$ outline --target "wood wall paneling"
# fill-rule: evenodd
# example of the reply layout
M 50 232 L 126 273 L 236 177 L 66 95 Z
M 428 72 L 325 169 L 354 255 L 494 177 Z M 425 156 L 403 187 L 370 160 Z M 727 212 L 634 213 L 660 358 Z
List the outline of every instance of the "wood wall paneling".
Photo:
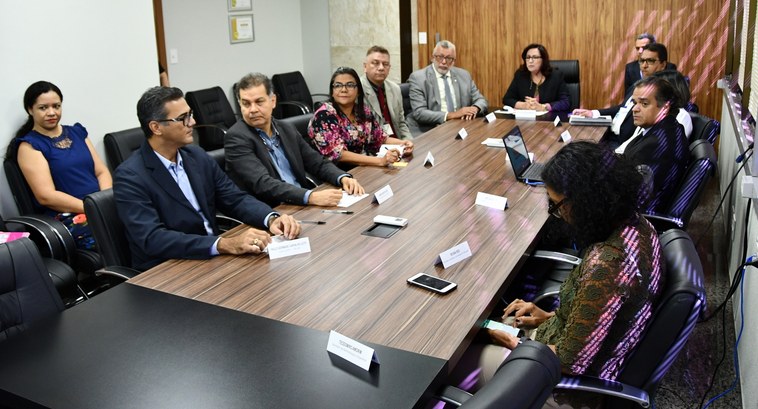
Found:
M 623 82 L 625 64 L 635 58 L 634 37 L 641 32 L 651 32 L 668 48 L 670 61 L 676 63 L 681 71 L 690 77 L 692 94 L 702 113 L 713 118 L 720 118 L 721 101 L 715 82 L 724 75 L 729 4 L 726 0 L 652 0 L 632 2 L 612 2 L 601 0 L 548 0 L 536 2 L 527 0 L 418 0 L 419 31 L 425 26 L 429 37 L 429 47 L 419 48 L 419 66 L 428 65 L 436 32 L 456 44 L 458 58 L 455 65 L 469 70 L 492 107 L 499 106 L 503 95 L 520 63 L 520 53 L 527 44 L 537 42 L 545 45 L 552 59 L 578 59 L 580 63 L 581 105 L 587 108 L 599 108 L 620 103 L 624 93 Z

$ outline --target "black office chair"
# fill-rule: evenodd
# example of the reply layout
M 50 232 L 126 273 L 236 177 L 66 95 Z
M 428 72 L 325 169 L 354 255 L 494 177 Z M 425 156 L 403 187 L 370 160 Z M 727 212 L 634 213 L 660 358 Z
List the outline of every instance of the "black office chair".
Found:
M 112 173 L 116 168 L 140 147 L 141 143 L 147 138 L 140 127 L 125 130 L 109 133 L 104 136 L 104 145 L 107 163 Z
M 65 308 L 55 288 L 43 263 L 37 247 L 27 238 L 23 238 L 0 245 L 0 317 L 0 341 L 20 333 L 33 323 L 44 318 L 60 312 Z
M 551 60 L 551 66 L 555 69 L 560 70 L 563 74 L 565 83 L 566 83 L 569 93 L 570 106 L 569 111 L 580 107 L 580 75 L 579 60 Z
M 97 248 L 105 263 L 105 267 L 99 270 L 98 273 L 111 275 L 126 280 L 135 276 L 140 273 L 131 267 L 131 254 L 124 225 L 118 214 L 112 189 L 107 189 L 85 196 L 84 201 L 84 206 L 90 227 L 97 244 Z
M 309 112 L 314 112 L 323 101 L 329 98 L 329 94 L 311 94 L 303 75 L 298 71 L 283 73 L 273 75 L 271 79 L 277 99 L 278 104 L 284 102 L 293 101 L 301 103 L 308 108 Z M 295 106 L 286 105 L 281 107 L 281 118 L 284 118 L 303 114 L 302 110 Z M 314 96 L 320 98 L 314 103 Z
M 526 340 L 513 350 L 500 366 L 492 379 L 480 390 L 473 395 L 458 388 L 450 386 L 446 387 L 438 398 L 443 401 L 465 409 L 490 408 L 529 409 L 538 409 L 542 407 L 561 377 L 560 362 L 557 356 L 547 345 L 531 340 Z
M 399 84 L 401 92 L 403 104 L 403 108 L 406 118 L 412 111 L 409 93 L 410 91 L 410 84 L 406 82 Z
M 690 143 L 691 143 L 699 139 L 707 140 L 712 146 L 716 141 L 720 133 L 720 123 L 714 119 L 712 119 L 694 112 L 689 112 L 693 125 L 693 130 L 690 137 Z
M 703 271 L 699 256 L 689 235 L 682 230 L 672 229 L 660 235 L 663 256 L 667 270 L 663 291 L 655 311 L 648 326 L 634 350 L 625 361 L 624 366 L 616 380 L 607 380 L 583 376 L 564 376 L 555 388 L 559 389 L 571 389 L 598 393 L 612 397 L 605 403 L 608 408 L 630 408 L 649 407 L 655 396 L 659 384 L 685 344 L 706 306 Z
M 294 126 L 295 128 L 306 141 L 311 146 L 315 148 L 314 142 L 312 141 L 308 135 L 308 127 L 310 122 L 313 117 L 313 113 L 308 113 L 306 114 L 298 115 L 285 118 L 281 119 L 281 122 L 290 124 Z
M 698 206 L 708 183 L 711 177 L 715 176 L 718 167 L 716 154 L 713 145 L 706 139 L 696 139 L 690 146 L 690 158 L 687 170 L 681 181 L 674 197 L 664 213 L 645 214 L 646 218 L 655 226 L 658 231 L 664 231 L 671 228 L 677 228 L 686 229 L 693 212 Z
M 211 88 L 187 92 L 185 96 L 187 102 L 192 109 L 196 123 L 195 127 L 198 132 L 198 145 L 208 151 L 223 148 L 224 132 L 236 122 L 236 118 L 228 99 L 221 88 L 217 86 Z

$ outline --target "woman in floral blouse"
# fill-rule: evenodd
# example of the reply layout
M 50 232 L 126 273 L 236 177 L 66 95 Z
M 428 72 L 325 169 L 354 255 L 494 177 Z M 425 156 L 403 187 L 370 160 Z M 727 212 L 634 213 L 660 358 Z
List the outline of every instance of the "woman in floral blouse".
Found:
M 321 154 L 335 162 L 356 165 L 388 166 L 401 160 L 402 156 L 410 155 L 413 150 L 413 143 L 388 136 L 377 122 L 370 110 L 364 103 L 364 93 L 359 76 L 354 69 L 347 67 L 338 67 L 330 81 L 331 94 L 328 102 L 323 104 L 315 113 L 309 125 L 308 134 Z M 379 153 L 382 144 L 403 145 L 403 153 L 395 149 L 387 151 L 382 157 L 375 156 Z

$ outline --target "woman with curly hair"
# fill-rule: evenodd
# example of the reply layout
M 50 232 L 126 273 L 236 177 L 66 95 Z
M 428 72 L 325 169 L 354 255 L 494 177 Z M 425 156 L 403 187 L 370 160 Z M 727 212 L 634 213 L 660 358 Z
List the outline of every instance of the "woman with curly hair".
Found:
M 642 177 L 628 160 L 597 144 L 579 141 L 567 145 L 547 163 L 543 175 L 548 197 L 548 213 L 567 222 L 575 240 L 587 249 L 580 265 L 573 269 L 560 289 L 560 306 L 553 312 L 544 311 L 532 303 L 517 299 L 504 308 L 503 319 L 514 326 L 526 330 L 529 337 L 548 345 L 559 356 L 563 373 L 575 375 L 583 374 L 615 380 L 629 354 L 635 347 L 651 316 L 662 288 L 665 266 L 662 261 L 660 244 L 656 232 L 649 222 L 639 214 L 639 195 Z M 519 338 L 499 330 L 488 330 L 491 340 L 497 345 L 485 345 L 476 352 L 481 370 L 479 380 L 487 381 L 510 352 L 519 345 Z M 597 396 L 578 393 L 551 396 L 545 407 L 595 408 L 602 404 Z
M 402 156 L 412 154 L 414 144 L 409 140 L 404 141 L 387 135 L 377 121 L 364 101 L 364 91 L 359 76 L 354 69 L 347 67 L 338 67 L 332 75 L 329 86 L 331 90 L 329 101 L 317 109 L 309 125 L 308 134 L 322 155 L 335 162 L 356 165 L 388 166 L 400 160 Z M 403 152 L 392 149 L 380 158 L 376 156 L 382 144 L 403 145 Z

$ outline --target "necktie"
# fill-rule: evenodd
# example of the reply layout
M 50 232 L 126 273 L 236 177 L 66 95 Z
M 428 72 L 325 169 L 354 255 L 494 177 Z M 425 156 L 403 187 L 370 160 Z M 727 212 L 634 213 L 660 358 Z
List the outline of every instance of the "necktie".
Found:
M 452 94 L 450 86 L 448 82 L 449 74 L 448 76 L 447 74 L 442 76 L 445 92 L 445 97 L 447 108 L 447 112 L 453 112 L 455 111 L 455 107 L 453 101 Z
M 616 149 L 615 152 L 619 154 L 623 154 L 630 143 L 631 143 L 642 134 L 643 130 L 643 128 L 639 127 L 638 126 L 632 136 Z
M 397 133 L 394 127 L 391 116 L 389 112 L 388 106 L 383 88 L 379 87 L 377 90 L 377 94 L 378 100 L 381 110 L 382 115 L 385 123 L 390 125 L 391 129 L 392 129 L 393 135 L 397 136 Z

